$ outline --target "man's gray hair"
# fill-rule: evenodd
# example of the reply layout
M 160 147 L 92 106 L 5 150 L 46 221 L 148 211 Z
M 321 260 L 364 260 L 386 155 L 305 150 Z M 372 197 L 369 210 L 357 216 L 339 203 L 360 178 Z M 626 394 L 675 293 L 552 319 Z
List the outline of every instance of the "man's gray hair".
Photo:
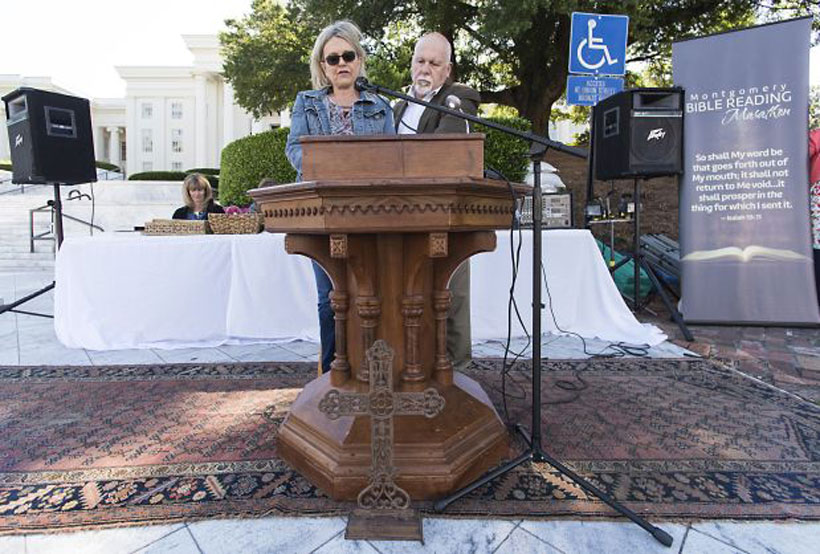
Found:
M 315 41 L 310 60 L 310 68 L 312 85 L 316 90 L 332 85 L 322 69 L 323 51 L 328 41 L 335 37 L 339 37 L 349 43 L 361 61 L 359 76 L 366 77 L 365 62 L 366 54 L 361 44 L 362 34 L 360 30 L 353 22 L 346 20 L 341 20 L 333 23 L 323 29 Z
M 451 63 L 452 61 L 452 46 L 447 38 L 442 34 L 438 32 L 430 32 L 423 35 L 419 39 L 416 44 L 416 48 L 425 40 L 436 40 L 444 45 L 445 49 L 446 58 L 446 62 Z

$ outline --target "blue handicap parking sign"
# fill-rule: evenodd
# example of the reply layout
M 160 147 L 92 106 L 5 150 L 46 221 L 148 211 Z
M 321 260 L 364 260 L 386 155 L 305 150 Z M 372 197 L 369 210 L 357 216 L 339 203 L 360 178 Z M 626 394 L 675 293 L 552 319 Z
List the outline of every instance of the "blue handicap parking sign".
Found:
M 607 97 L 622 91 L 624 86 L 623 78 L 617 77 L 600 77 L 581 75 L 572 75 L 568 77 L 567 86 L 567 104 L 573 105 L 594 106 L 600 101 Z
M 610 75 L 624 75 L 629 16 L 619 15 L 612 15 L 572 12 L 569 65 L 569 72 L 579 74 Z

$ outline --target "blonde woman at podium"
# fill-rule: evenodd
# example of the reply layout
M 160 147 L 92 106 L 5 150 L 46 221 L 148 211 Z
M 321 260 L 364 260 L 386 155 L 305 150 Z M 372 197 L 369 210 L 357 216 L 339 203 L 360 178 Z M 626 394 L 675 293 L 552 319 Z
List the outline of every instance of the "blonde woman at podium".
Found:
M 301 180 L 302 152 L 299 137 L 307 135 L 354 135 L 395 134 L 392 110 L 386 101 L 373 93 L 355 90 L 355 82 L 358 77 L 365 76 L 365 53 L 360 43 L 362 36 L 357 26 L 350 21 L 337 21 L 325 28 L 315 41 L 310 60 L 311 80 L 315 90 L 298 92 L 292 111 L 290 132 L 286 144 L 286 155 L 297 172 L 297 180 Z M 316 280 L 322 355 L 321 364 L 323 373 L 329 371 L 335 354 L 334 315 L 330 305 L 329 294 L 332 289 L 331 281 L 321 267 L 314 262 L 313 267 Z

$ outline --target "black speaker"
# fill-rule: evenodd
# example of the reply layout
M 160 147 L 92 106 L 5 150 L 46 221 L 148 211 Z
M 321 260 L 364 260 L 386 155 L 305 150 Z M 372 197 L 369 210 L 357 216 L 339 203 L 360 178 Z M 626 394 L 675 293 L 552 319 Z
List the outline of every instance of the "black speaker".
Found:
M 600 180 L 640 177 L 652 177 L 682 173 L 683 103 L 683 90 L 679 88 L 640 88 L 622 91 L 599 102 L 594 108 L 593 125 L 593 137 L 595 177 Z
M 12 182 L 20 184 L 77 184 L 97 181 L 96 174 L 89 101 L 85 99 L 43 90 L 22 87 L 1 98 L 5 105 L 12 169 Z

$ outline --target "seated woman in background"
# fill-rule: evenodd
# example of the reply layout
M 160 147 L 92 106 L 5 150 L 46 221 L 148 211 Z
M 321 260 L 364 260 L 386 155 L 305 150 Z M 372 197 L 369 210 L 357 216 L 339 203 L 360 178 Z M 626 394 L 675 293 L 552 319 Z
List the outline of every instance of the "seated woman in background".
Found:
M 173 219 L 192 220 L 207 220 L 207 213 L 224 213 L 224 209 L 213 200 L 213 191 L 209 182 L 206 177 L 198 173 L 188 174 L 183 183 L 183 199 L 186 205 L 177 209 L 172 216 Z

